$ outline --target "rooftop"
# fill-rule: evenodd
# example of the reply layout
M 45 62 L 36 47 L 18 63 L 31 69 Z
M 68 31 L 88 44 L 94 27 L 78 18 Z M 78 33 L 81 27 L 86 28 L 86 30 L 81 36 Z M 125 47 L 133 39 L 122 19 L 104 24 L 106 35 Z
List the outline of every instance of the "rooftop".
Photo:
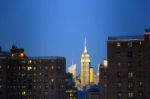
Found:
M 122 41 L 135 40 L 144 40 L 144 36 L 142 35 L 137 35 L 133 36 L 122 36 L 112 37 L 108 37 L 108 41 Z
M 58 59 L 63 59 L 64 61 L 65 57 L 57 56 L 38 56 L 36 57 L 27 57 L 30 59 L 55 59 L 53 60 Z

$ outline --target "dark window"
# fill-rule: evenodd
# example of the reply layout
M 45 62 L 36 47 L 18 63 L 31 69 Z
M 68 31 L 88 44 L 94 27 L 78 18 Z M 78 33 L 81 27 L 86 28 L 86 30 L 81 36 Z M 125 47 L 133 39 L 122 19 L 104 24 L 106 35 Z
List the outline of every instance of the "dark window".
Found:
M 48 77 L 48 74 L 43 75 L 46 77 Z
M 133 88 L 134 85 L 132 81 L 128 81 L 128 88 Z
M 45 85 L 45 89 L 48 89 L 48 85 Z
M 132 51 L 128 51 L 128 57 L 132 57 L 133 55 Z
M 120 78 L 121 77 L 121 73 L 119 72 L 117 72 L 117 78 Z
M 51 85 L 51 89 L 54 89 L 54 85 Z
M 119 92 L 117 92 L 117 99 L 121 99 L 122 98 L 122 94 L 119 90 Z
M 131 61 L 128 62 L 128 67 L 132 67 L 133 66 Z
M 28 90 L 31 90 L 32 89 L 32 85 L 28 85 Z

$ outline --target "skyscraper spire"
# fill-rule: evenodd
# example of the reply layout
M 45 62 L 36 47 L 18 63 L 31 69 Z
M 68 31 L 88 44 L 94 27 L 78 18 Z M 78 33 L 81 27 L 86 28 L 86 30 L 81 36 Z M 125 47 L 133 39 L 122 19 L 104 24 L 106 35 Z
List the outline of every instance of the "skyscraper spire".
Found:
M 86 37 L 85 38 L 85 42 L 84 49 L 84 53 L 87 53 L 87 48 Z
M 81 87 L 83 88 L 85 86 L 89 86 L 90 84 L 90 55 L 87 50 L 87 46 L 86 37 L 85 39 L 84 46 L 84 50 L 81 56 Z

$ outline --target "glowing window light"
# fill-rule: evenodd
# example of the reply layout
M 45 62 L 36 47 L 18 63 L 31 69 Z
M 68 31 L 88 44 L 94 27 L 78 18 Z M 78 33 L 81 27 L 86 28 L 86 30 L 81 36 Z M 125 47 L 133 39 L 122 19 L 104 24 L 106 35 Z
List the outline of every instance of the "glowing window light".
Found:
M 54 68 L 54 66 L 51 66 L 52 71 Z
M 16 55 L 15 54 L 11 54 L 12 57 Z
M 54 82 L 54 79 L 51 79 L 51 82 Z
M 26 95 L 26 92 L 24 91 L 23 90 L 22 95 Z
M 24 53 L 20 53 L 20 57 L 24 57 Z
M 120 47 L 121 45 L 119 41 L 117 44 L 117 47 Z
M 104 67 L 107 68 L 108 66 L 108 62 L 105 58 L 104 60 Z M 119 63 L 119 65 L 120 65 L 120 64 Z
M 29 66 L 27 68 L 28 71 L 32 70 L 32 68 L 33 67 Z
M 32 62 L 32 60 L 30 60 L 29 59 L 28 64 L 31 64 Z
M 133 72 L 129 72 L 128 74 L 128 78 L 132 78 L 133 76 Z

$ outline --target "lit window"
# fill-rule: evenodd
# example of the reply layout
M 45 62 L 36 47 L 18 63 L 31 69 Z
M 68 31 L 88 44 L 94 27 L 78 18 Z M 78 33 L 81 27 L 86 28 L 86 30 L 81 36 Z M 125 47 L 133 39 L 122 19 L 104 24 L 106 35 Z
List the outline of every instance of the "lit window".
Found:
M 51 82 L 54 82 L 54 79 L 51 79 Z
M 26 92 L 24 91 L 23 90 L 22 95 L 26 95 Z
M 9 69 L 9 65 L 8 64 L 7 69 Z
M 131 47 L 132 47 L 132 42 L 128 42 L 128 46 Z
M 36 82 L 36 79 L 34 79 L 33 82 Z
M 122 46 L 121 45 L 118 41 L 117 46 L 118 47 Z
M 74 96 L 72 95 L 74 94 L 70 93 L 70 97 Z
M 36 87 L 37 86 L 33 86 L 34 90 Z
M 133 76 L 133 72 L 129 72 L 128 74 L 128 78 L 132 78 Z
M 128 93 L 128 97 L 131 98 L 135 97 L 134 96 L 134 94 L 135 93 L 132 92 Z
M 142 45 L 142 42 L 140 40 L 139 44 Z
M 24 57 L 24 53 L 20 53 L 20 57 Z
M 39 73 L 40 77 L 42 74 L 43 73 Z
M 122 66 L 121 65 L 120 61 L 119 63 L 118 61 L 118 67 Z
M 0 66 L 0 70 L 2 68 L 1 64 Z
M 118 92 L 117 95 L 119 97 L 123 96 L 122 95 L 121 92 Z
M 36 67 L 33 67 L 33 70 L 36 70 Z
M 0 85 L 0 90 L 2 87 L 2 85 Z
M 118 86 L 119 87 L 123 86 L 122 85 L 119 81 Z
M 140 80 L 139 85 L 142 86 L 143 84 L 142 80 L 141 82 Z
M 48 89 L 48 85 L 45 85 L 45 89 Z
M 45 66 L 45 69 L 48 70 L 48 66 Z
M 54 68 L 54 66 L 51 66 L 52 71 Z
M 32 70 L 32 68 L 33 67 L 29 66 L 27 68 L 28 71 Z
M 11 54 L 12 57 L 16 55 L 15 54 Z
M 108 62 L 105 58 L 104 60 L 104 67 L 107 68 L 108 66 Z
M 30 60 L 29 59 L 28 64 L 31 64 L 32 62 L 32 60 Z

